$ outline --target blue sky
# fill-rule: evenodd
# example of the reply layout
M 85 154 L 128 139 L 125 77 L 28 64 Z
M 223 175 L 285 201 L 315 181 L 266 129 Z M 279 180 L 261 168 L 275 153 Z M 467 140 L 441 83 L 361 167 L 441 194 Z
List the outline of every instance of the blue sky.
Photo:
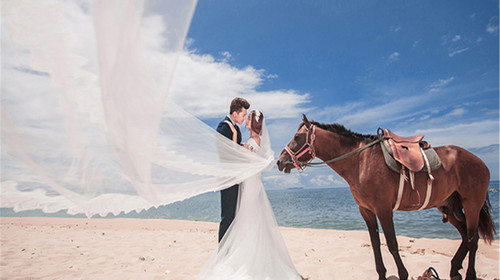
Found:
M 477 154 L 487 162 L 493 179 L 498 179 L 499 136 L 499 58 L 498 1 L 258 1 L 200 0 L 197 5 L 188 34 L 187 47 L 192 56 L 210 57 L 213 63 L 226 66 L 237 72 L 253 72 L 255 81 L 230 93 L 248 98 L 255 108 L 266 107 L 270 111 L 269 126 L 276 155 L 291 138 L 300 122 L 300 113 L 306 113 L 309 118 L 325 123 L 338 122 L 357 132 L 375 134 L 378 127 L 386 127 L 402 135 L 425 134 L 428 141 L 435 146 L 449 144 L 459 145 Z M 306 172 L 300 177 L 295 174 L 286 179 L 274 169 L 268 176 L 273 187 L 295 186 L 303 184 L 322 187 L 346 184 L 331 170 L 325 168 Z M 278 92 L 286 94 L 272 102 L 293 103 L 287 106 L 270 107 L 260 100 L 252 103 L 252 96 L 270 96 Z M 208 115 L 203 118 L 209 125 L 215 125 L 218 116 Z

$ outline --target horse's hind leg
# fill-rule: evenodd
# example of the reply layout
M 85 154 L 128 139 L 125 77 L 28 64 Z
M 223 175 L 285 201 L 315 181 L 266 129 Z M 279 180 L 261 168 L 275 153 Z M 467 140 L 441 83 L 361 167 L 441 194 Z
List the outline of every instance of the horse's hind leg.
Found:
M 447 216 L 448 221 L 458 230 L 462 238 L 462 241 L 451 262 L 451 266 L 450 275 L 451 280 L 457 280 L 462 279 L 461 275 L 460 275 L 459 271 L 462 267 L 463 261 L 468 252 L 467 243 L 467 229 L 464 216 L 463 218 L 458 215 L 453 213 L 456 210 L 462 211 L 460 206 L 460 209 L 453 209 L 449 211 L 451 211 Z M 440 211 L 443 209 L 439 209 Z
M 467 246 L 469 253 L 469 261 L 466 276 L 466 280 L 476 280 L 475 262 L 476 254 L 478 247 L 479 233 L 478 235 L 479 213 L 482 207 L 476 208 L 478 207 L 468 207 L 466 204 L 467 201 L 464 201 L 464 211 L 466 216 L 467 234 Z
M 385 280 L 386 269 L 383 263 L 381 252 L 380 244 L 380 237 L 378 227 L 377 219 L 375 214 L 369 210 L 359 206 L 359 210 L 368 228 L 372 247 L 374 254 L 377 272 L 379 276 L 379 280 Z
M 451 265 L 450 276 L 451 280 L 463 279 L 459 272 L 462 267 L 463 262 L 468 252 L 467 231 L 466 218 L 463 212 L 462 208 L 463 208 L 460 197 L 458 193 L 454 192 L 438 209 L 443 215 L 447 220 L 443 219 L 443 222 L 449 221 L 458 231 L 461 235 L 462 241 L 459 247 L 451 261 Z
M 393 214 L 392 209 L 389 210 L 382 213 L 376 213 L 379 219 L 385 236 L 389 251 L 391 252 L 398 268 L 398 272 L 400 280 L 407 280 L 408 276 L 408 272 L 404 266 L 404 265 L 399 254 L 399 250 L 398 243 L 396 237 L 393 220 Z
M 462 237 L 462 241 L 456 253 L 451 262 L 451 266 L 450 275 L 451 279 L 462 279 L 458 271 L 462 268 L 462 264 L 465 257 L 469 252 L 469 261 L 466 276 L 466 280 L 476 280 L 475 259 L 478 246 L 478 242 L 479 236 L 478 232 L 479 218 L 479 213 L 482 208 L 475 205 L 473 200 L 462 200 L 457 194 L 453 194 L 447 201 L 451 207 L 451 211 L 448 217 L 449 222 L 456 227 Z M 443 212 L 444 208 L 439 206 L 439 211 Z M 464 212 L 461 211 L 463 207 Z

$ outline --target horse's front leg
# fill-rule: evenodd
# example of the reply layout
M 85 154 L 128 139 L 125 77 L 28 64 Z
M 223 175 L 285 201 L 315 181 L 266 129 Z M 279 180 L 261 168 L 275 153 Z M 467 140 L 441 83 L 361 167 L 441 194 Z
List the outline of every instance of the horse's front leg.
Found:
M 393 213 L 391 209 L 388 210 L 381 213 L 377 213 L 378 218 L 380 221 L 385 236 L 389 251 L 391 252 L 398 268 L 398 273 L 400 280 L 408 280 L 408 272 L 404 266 L 399 254 L 399 250 L 395 232 L 393 220 Z
M 367 225 L 369 232 L 371 243 L 373 250 L 375 259 L 376 267 L 377 272 L 379 276 L 379 280 L 386 280 L 386 269 L 383 263 L 381 252 L 380 244 L 380 237 L 378 227 L 377 219 L 375 214 L 369 210 L 360 206 L 359 209 L 360 212 Z

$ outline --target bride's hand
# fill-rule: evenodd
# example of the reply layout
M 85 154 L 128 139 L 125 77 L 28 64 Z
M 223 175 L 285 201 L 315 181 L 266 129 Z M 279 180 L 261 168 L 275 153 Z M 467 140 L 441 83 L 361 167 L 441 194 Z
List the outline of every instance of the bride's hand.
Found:
M 245 143 L 244 142 L 243 147 L 251 151 L 253 151 L 253 147 Z
M 233 134 L 233 142 L 237 143 L 237 133 L 235 128 L 232 124 L 228 123 L 229 126 Z

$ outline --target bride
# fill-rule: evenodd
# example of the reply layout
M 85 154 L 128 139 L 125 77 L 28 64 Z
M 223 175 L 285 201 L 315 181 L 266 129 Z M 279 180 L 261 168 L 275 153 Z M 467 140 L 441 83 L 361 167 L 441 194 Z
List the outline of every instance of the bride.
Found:
M 235 218 L 213 254 L 199 275 L 197 279 L 230 279 L 285 280 L 302 279 L 294 266 L 278 227 L 274 214 L 267 196 L 259 173 L 245 180 L 241 185 L 239 191 L 237 208 Z M 259 155 L 264 156 L 270 152 L 270 145 L 264 145 L 264 141 L 268 140 L 263 114 L 259 110 L 254 110 L 248 116 L 245 127 L 250 131 L 250 137 L 243 146 Z M 265 136 L 261 137 L 264 132 Z

